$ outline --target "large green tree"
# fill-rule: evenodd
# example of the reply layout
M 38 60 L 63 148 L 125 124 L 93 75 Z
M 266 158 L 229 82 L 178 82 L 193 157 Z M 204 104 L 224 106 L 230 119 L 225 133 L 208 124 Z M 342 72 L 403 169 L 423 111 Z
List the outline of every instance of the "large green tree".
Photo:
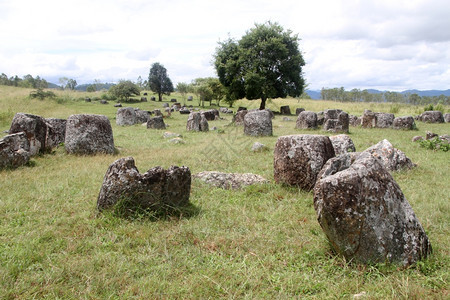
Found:
M 148 84 L 150 88 L 153 92 L 157 93 L 160 101 L 162 101 L 162 94 L 170 95 L 170 93 L 174 91 L 174 88 L 172 82 L 168 76 L 166 68 L 162 65 L 157 62 L 152 65 L 149 73 Z
M 120 80 L 118 84 L 113 86 L 109 88 L 109 93 L 120 100 L 127 101 L 131 97 L 135 95 L 139 95 L 140 94 L 140 90 L 138 86 L 132 82 L 128 80 Z
M 214 56 L 214 64 L 220 81 L 227 90 L 226 99 L 239 99 L 245 97 L 250 100 L 261 99 L 260 109 L 264 109 L 267 98 L 284 98 L 288 96 L 297 97 L 301 95 L 304 89 L 305 81 L 303 77 L 302 68 L 305 64 L 303 57 L 299 49 L 299 38 L 289 30 L 285 30 L 277 23 L 267 22 L 263 24 L 257 24 L 251 29 L 238 41 L 231 39 L 219 43 Z

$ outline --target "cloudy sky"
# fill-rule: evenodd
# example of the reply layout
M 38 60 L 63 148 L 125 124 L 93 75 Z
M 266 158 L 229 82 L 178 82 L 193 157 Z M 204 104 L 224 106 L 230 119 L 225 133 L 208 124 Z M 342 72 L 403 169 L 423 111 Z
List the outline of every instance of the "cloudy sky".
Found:
M 307 64 L 303 70 L 310 89 L 319 89 L 323 87 L 372 88 L 385 90 L 426 89 L 450 89 L 450 0 L 265 0 L 194 0 L 190 1 L 174 0 L 0 0 L 0 73 L 23 76 L 29 74 L 42 77 L 56 84 L 62 76 L 76 79 L 79 84 L 92 82 L 95 78 L 107 83 L 125 79 L 136 80 L 138 76 L 147 79 L 151 63 L 158 62 L 165 66 L 173 83 L 188 82 L 197 77 L 216 76 L 211 63 L 218 41 L 231 37 L 238 39 L 257 23 L 273 21 L 298 34 L 301 39 L 300 46 Z

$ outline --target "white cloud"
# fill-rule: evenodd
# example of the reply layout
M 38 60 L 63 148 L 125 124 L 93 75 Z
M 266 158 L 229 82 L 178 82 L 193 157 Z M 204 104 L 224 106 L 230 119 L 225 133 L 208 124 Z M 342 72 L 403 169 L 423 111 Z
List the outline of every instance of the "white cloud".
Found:
M 262 23 L 268 20 L 277 21 L 285 28 L 297 33 L 302 40 L 300 44 L 306 60 L 305 74 L 311 88 L 343 86 L 349 89 L 375 87 L 383 89 L 424 88 L 448 89 L 450 80 L 450 55 L 448 50 L 450 45 L 450 3 L 446 0 L 372 0 L 368 1 L 328 0 L 305 1 L 291 0 L 238 1 L 198 0 L 189 1 L 173 0 L 160 1 L 132 0 L 67 1 L 51 0 L 34 1 L 30 0 L 0 1 L 0 38 L 3 42 L 0 48 L 0 72 L 22 76 L 28 73 L 48 77 L 68 76 L 76 79 L 80 83 L 97 79 L 113 81 L 125 78 L 135 80 L 139 75 L 145 78 L 152 63 L 159 62 L 165 66 L 174 83 L 181 81 L 188 82 L 197 77 L 215 76 L 215 72 L 210 63 L 218 41 L 230 37 L 239 38 L 256 23 Z

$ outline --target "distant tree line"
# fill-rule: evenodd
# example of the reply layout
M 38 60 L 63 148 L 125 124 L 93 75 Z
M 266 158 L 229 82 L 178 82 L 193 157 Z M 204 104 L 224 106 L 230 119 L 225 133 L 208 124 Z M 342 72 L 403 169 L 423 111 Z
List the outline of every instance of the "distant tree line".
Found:
M 35 79 L 32 75 L 26 75 L 21 78 L 16 75 L 14 76 L 9 77 L 4 73 L 3 72 L 0 76 L 0 85 L 13 86 L 18 87 L 42 89 L 44 88 L 48 88 L 48 82 L 44 79 L 37 75 Z
M 342 87 L 338 88 L 321 88 L 321 100 L 329 100 L 343 102 L 380 102 L 403 103 L 416 105 L 441 104 L 450 105 L 450 96 L 441 95 L 439 96 L 421 96 L 415 93 L 402 93 L 387 91 L 388 92 L 372 93 L 367 90 L 354 89 L 347 91 Z

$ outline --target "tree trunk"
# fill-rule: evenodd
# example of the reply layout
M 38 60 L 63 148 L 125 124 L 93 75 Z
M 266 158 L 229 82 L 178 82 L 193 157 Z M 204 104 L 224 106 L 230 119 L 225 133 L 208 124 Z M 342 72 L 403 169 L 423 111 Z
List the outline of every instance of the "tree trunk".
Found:
M 159 100 L 161 103 L 162 99 L 162 93 L 158 93 Z
M 264 94 L 261 98 L 260 110 L 264 110 L 265 109 L 266 97 Z

